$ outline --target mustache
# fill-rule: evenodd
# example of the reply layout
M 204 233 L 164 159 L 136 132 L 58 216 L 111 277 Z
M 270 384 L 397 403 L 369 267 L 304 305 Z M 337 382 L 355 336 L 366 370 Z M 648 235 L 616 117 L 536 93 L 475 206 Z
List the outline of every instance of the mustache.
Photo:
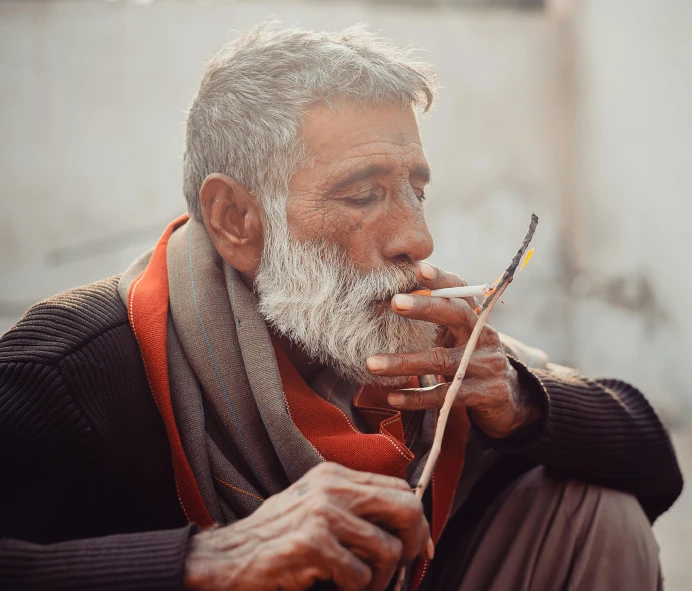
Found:
M 312 357 L 332 366 L 340 376 L 355 383 L 400 383 L 394 378 L 377 378 L 368 372 L 365 361 L 370 355 L 386 352 L 412 352 L 433 346 L 438 328 L 432 324 L 396 315 L 391 309 L 391 298 L 398 293 L 406 293 L 418 288 L 415 262 L 407 257 L 380 259 L 367 270 L 344 248 L 324 240 L 305 242 L 291 240 L 289 232 L 281 226 L 281 219 L 272 226 L 268 224 L 276 230 L 266 243 L 254 285 L 259 301 L 259 311 L 266 323 L 298 345 Z
M 377 268 L 368 270 L 361 269 L 340 244 L 329 243 L 326 239 L 315 239 L 302 242 L 296 242 L 286 235 L 284 244 L 267 243 L 260 265 L 277 261 L 275 249 L 282 251 L 284 256 L 288 256 L 293 274 L 292 280 L 297 290 L 301 291 L 315 282 L 314 272 L 318 268 L 322 268 L 322 277 L 329 277 L 331 284 L 331 297 L 339 301 L 358 299 L 363 304 L 390 299 L 398 293 L 407 293 L 421 288 L 415 274 L 416 264 L 409 258 L 392 261 L 381 261 Z M 323 292 L 318 294 L 313 292 L 313 297 L 328 296 Z
M 373 302 L 380 302 L 384 300 L 389 300 L 398 293 L 407 293 L 421 288 L 415 273 L 415 265 L 411 262 L 398 262 L 396 263 L 389 263 L 375 270 L 364 272 L 358 270 L 356 277 L 351 276 L 344 286 L 344 294 L 354 290 L 363 292 L 364 299 L 368 299 Z

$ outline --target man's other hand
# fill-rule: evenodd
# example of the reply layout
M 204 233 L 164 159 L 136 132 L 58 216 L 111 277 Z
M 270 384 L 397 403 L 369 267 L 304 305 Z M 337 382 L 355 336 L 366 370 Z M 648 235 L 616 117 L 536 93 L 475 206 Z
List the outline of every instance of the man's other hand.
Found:
M 250 516 L 228 526 L 208 530 L 193 536 L 186 562 L 185 588 L 204 590 L 231 589 L 242 591 L 303 591 L 319 581 L 331 581 L 338 590 L 384 590 L 398 566 L 408 563 L 417 556 L 431 558 L 433 550 L 429 527 L 420 501 L 415 498 L 406 482 L 397 478 L 355 471 L 333 463 L 324 463 L 314 468 L 286 490 L 269 498 Z
M 541 410 L 520 386 L 517 374 L 504 352 L 497 331 L 485 324 L 469 364 L 455 404 L 467 407 L 476 425 L 490 437 L 504 438 L 540 418 Z M 392 300 L 392 310 L 403 317 L 431 322 L 440 325 L 440 333 L 436 347 L 430 350 L 407 354 L 384 354 L 370 357 L 367 362 L 368 369 L 375 375 L 390 376 L 441 375 L 451 380 L 457 370 L 469 338 L 477 320 L 475 310 L 478 304 L 473 298 L 455 298 L 451 299 L 398 293 Z M 445 383 L 429 388 L 402 390 L 389 394 L 388 401 L 395 409 L 409 410 L 441 407 L 449 384 Z M 466 282 L 457 276 L 443 271 L 425 262 L 418 264 L 416 272 L 419 283 L 430 289 L 464 286 Z

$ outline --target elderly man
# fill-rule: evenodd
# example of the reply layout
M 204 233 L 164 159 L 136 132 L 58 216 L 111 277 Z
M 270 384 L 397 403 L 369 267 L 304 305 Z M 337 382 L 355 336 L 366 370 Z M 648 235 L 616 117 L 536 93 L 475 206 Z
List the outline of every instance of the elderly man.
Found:
M 468 301 L 408 295 L 419 286 L 434 288 L 462 285 L 464 281 L 424 262 L 434 248 L 424 217 L 425 189 L 431 175 L 418 132 L 416 111 L 427 111 L 435 95 L 431 69 L 360 28 L 332 34 L 259 27 L 211 59 L 187 119 L 184 188 L 190 214 L 172 222 L 156 246 L 120 276 L 62 294 L 34 306 L 0 341 L 0 434 L 3 482 L 0 507 L 0 585 L 6 588 L 305 590 L 315 588 L 384 590 L 399 565 L 406 565 L 408 589 L 656 589 L 662 584 L 650 523 L 673 503 L 683 483 L 668 436 L 651 407 L 635 388 L 616 380 L 590 380 L 543 363 L 543 369 L 529 369 L 521 360 L 525 348 L 485 328 L 452 415 L 432 484 L 421 504 L 411 493 L 428 453 L 446 382 L 422 390 L 432 376 L 452 376 L 476 318 Z

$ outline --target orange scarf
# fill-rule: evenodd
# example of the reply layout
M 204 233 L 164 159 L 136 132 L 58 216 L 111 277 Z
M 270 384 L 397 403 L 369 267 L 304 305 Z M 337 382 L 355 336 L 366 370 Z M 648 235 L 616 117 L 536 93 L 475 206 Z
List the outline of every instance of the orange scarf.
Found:
M 300 432 L 326 460 L 337 462 L 352 469 L 375 472 L 405 478 L 407 465 L 414 457 L 406 445 L 401 413 L 386 405 L 387 390 L 373 387 L 362 387 L 355 396 L 354 403 L 375 433 L 368 434 L 360 433 L 344 413 L 311 390 L 292 365 L 283 351 L 275 345 L 276 357 L 285 397 L 291 419 Z M 170 224 L 156 246 L 146 268 L 128 288 L 128 317 L 143 358 L 149 384 L 166 429 L 172 453 L 176 483 L 180 500 L 188 520 L 206 527 L 213 524 L 182 446 L 181 438 L 172 408 L 166 342 L 169 290 L 166 250 L 169 239 L 175 230 L 186 222 L 188 216 L 183 216 Z M 440 457 L 432 481 L 432 538 L 438 542 L 451 510 L 455 492 L 463 468 L 469 421 L 464 409 L 455 409 L 450 415 Z M 412 576 L 412 590 L 416 589 L 428 569 L 429 561 L 417 561 Z
M 407 466 L 414 456 L 405 444 L 401 412 L 393 409 L 386 404 L 386 396 L 390 390 L 371 386 L 360 387 L 354 398 L 354 406 L 360 410 L 371 428 L 377 424 L 377 433 L 367 434 L 359 432 L 347 416 L 339 409 L 312 391 L 295 369 L 282 349 L 274 343 L 284 391 L 292 419 L 301 432 L 317 449 L 326 460 L 336 462 L 352 469 L 405 478 Z M 464 409 L 455 409 L 450 415 L 443 442 L 442 451 L 432 481 L 432 512 L 431 532 L 434 543 L 438 542 L 451 510 L 457 483 L 461 475 L 469 426 L 469 421 Z M 429 565 L 429 561 L 418 560 L 415 565 L 412 577 L 412 591 L 418 587 Z M 414 378 L 406 387 L 418 387 L 418 378 Z

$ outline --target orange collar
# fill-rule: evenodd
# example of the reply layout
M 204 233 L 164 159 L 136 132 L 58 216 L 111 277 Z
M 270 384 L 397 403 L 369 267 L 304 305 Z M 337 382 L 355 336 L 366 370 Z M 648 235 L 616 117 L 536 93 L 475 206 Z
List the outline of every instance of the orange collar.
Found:
M 283 349 L 273 340 L 275 352 L 290 416 L 298 429 L 327 461 L 333 461 L 355 470 L 359 470 L 405 478 L 407 466 L 414 456 L 405 443 L 401 413 L 385 405 L 387 390 L 370 386 L 362 387 L 354 397 L 354 406 L 358 407 L 375 433 L 366 434 L 359 431 L 342 411 L 315 393 L 306 383 L 291 363 Z M 432 514 L 431 531 L 434 542 L 438 541 L 451 510 L 457 484 L 462 472 L 469 427 L 469 420 L 464 408 L 455 408 L 450 414 L 440 456 L 432 481 Z M 416 589 L 427 570 L 429 561 L 418 561 L 414 567 L 412 590 Z M 417 379 L 409 387 L 418 387 Z
M 407 466 L 414 456 L 405 444 L 401 413 L 386 406 L 386 390 L 364 386 L 358 393 L 354 401 L 371 425 L 379 423 L 378 433 L 364 434 L 356 429 L 346 415 L 312 391 L 303 380 L 280 348 L 275 346 L 278 364 L 291 418 L 301 432 L 326 460 L 337 462 L 354 469 L 405 477 Z M 166 348 L 166 334 L 169 294 L 166 252 L 169 238 L 188 218 L 187 214 L 175 220 L 168 226 L 156 246 L 147 267 L 131 285 L 128 294 L 128 318 L 141 352 L 149 385 L 166 429 L 171 450 L 178 497 L 188 520 L 207 528 L 214 523 L 205 504 L 191 468 L 184 452 L 172 409 Z M 437 543 L 450 513 L 457 483 L 461 475 L 469 429 L 469 421 L 464 408 L 455 408 L 450 415 L 439 460 L 432 481 L 432 538 Z M 416 589 L 427 570 L 428 561 L 418 561 L 414 567 L 412 590 Z
M 168 371 L 167 348 L 167 321 L 169 297 L 168 272 L 166 254 L 169 239 L 175 230 L 186 222 L 189 216 L 185 214 L 172 222 L 166 229 L 155 247 L 147 267 L 129 286 L 127 302 L 129 322 L 140 349 L 149 385 L 166 430 L 171 451 L 177 492 L 180 504 L 188 520 L 206 528 L 214 525 L 214 521 L 209 513 L 183 448 L 173 412 Z

